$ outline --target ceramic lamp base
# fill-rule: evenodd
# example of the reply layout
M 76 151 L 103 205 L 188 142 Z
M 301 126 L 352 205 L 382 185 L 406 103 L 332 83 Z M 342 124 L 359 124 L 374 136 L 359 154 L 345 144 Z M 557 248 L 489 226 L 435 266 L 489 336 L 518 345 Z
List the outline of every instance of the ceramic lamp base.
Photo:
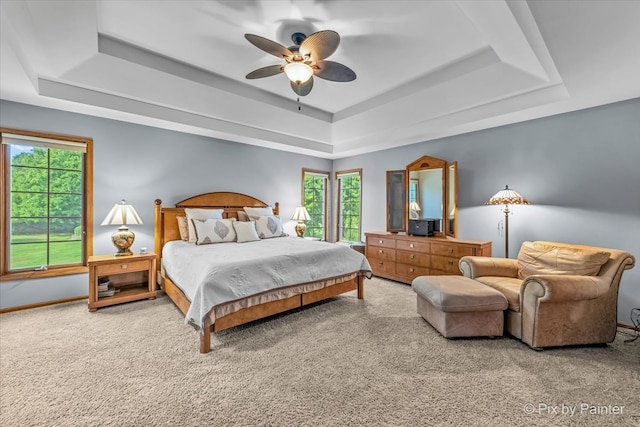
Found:
M 298 237 L 304 237 L 304 236 L 306 229 L 306 224 L 302 221 L 298 221 L 298 222 L 295 227 L 295 230 Z
M 121 226 L 117 231 L 112 234 L 112 241 L 114 245 L 118 250 L 113 256 L 129 256 L 134 255 L 130 249 L 135 239 L 135 234 L 129 230 L 126 226 Z

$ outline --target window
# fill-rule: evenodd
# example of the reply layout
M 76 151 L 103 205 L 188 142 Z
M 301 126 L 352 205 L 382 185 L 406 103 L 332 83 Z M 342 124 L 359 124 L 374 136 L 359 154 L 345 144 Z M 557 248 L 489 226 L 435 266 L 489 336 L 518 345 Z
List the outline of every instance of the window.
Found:
M 419 179 L 410 179 L 409 186 L 409 219 L 420 219 L 420 215 L 421 207 L 420 209 L 419 190 Z
M 419 195 L 418 187 L 420 182 L 416 179 L 412 179 L 410 180 L 409 189 L 409 203 L 410 203 L 414 202 L 419 204 L 418 193 Z
M 338 184 L 338 241 L 346 241 L 361 242 L 361 183 L 362 169 L 341 171 L 336 173 L 336 177 Z
M 327 193 L 329 176 L 329 172 L 320 171 L 316 171 L 308 169 L 302 169 L 303 181 L 303 204 L 309 214 L 310 219 L 306 224 L 306 236 L 323 240 L 327 240 Z
M 0 261 L 3 280 L 25 277 L 42 277 L 77 273 L 86 271 L 86 262 L 92 246 L 92 213 L 89 209 L 92 205 L 91 180 L 92 174 L 92 139 L 45 134 L 2 128 L 2 149 L 0 153 L 2 168 L 1 180 L 2 196 L 2 222 L 0 226 L 4 256 Z

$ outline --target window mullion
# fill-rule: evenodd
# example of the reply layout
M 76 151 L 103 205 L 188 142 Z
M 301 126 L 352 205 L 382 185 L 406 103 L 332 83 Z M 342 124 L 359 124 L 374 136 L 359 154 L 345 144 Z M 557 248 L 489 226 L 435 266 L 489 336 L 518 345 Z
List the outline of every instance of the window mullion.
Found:
M 47 150 L 47 167 L 48 165 L 47 174 L 47 224 L 46 231 L 47 229 L 46 242 L 46 248 L 47 246 L 46 256 L 47 266 L 51 265 L 51 261 L 50 257 L 51 251 L 51 245 L 50 240 L 51 232 L 50 228 L 51 220 L 51 212 L 50 208 L 51 204 L 51 150 Z

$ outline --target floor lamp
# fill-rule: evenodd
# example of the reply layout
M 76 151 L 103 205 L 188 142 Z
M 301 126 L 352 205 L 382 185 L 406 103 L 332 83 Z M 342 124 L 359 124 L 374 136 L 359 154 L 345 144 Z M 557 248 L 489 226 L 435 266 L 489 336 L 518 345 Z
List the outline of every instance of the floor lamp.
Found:
M 505 258 L 509 258 L 509 251 L 508 247 L 509 243 L 509 226 L 508 219 L 511 212 L 509 209 L 509 204 L 529 204 L 531 203 L 517 192 L 511 189 L 506 184 L 505 189 L 501 190 L 489 199 L 485 204 L 490 205 L 505 205 L 503 212 L 505 215 Z

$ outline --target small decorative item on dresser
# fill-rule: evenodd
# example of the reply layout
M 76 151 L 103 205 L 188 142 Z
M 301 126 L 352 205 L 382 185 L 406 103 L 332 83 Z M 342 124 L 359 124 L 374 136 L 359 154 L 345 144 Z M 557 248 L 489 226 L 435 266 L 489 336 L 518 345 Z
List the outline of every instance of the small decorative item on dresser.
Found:
M 297 220 L 298 222 L 295 227 L 295 230 L 298 237 L 303 237 L 306 230 L 306 224 L 303 222 L 311 219 L 305 207 L 303 206 L 298 206 L 295 210 L 291 218 L 293 220 Z
M 114 206 L 100 225 L 120 225 L 117 231 L 112 234 L 112 241 L 114 245 L 118 250 L 114 255 L 117 256 L 129 256 L 133 254 L 130 248 L 135 240 L 135 234 L 127 228 L 127 224 L 143 224 L 135 209 L 132 205 L 126 204 L 125 199 L 114 205 Z

